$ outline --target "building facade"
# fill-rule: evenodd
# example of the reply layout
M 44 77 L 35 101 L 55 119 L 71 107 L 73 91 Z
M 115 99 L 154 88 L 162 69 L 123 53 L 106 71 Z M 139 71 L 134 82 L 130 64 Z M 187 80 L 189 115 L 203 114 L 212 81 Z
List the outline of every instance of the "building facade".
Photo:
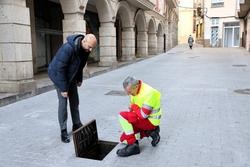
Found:
M 35 74 L 46 70 L 56 51 L 66 39 L 67 35 L 78 33 L 83 34 L 90 33 L 94 33 L 98 40 L 98 45 L 90 56 L 89 63 L 94 62 L 98 63 L 98 66 L 116 66 L 119 61 L 129 61 L 133 60 L 137 57 L 142 57 L 162 53 L 177 45 L 177 27 L 178 17 L 176 0 L 0 0 L 0 42 L 1 54 L 0 64 L 0 92 L 25 92 L 26 90 L 35 89 L 35 85 L 33 79 Z
M 206 47 L 240 47 L 242 44 L 242 28 L 243 24 L 242 20 L 238 16 L 239 4 L 239 0 L 197 0 L 196 5 L 197 13 L 196 26 L 196 36 L 200 39 L 199 43 L 204 45 Z

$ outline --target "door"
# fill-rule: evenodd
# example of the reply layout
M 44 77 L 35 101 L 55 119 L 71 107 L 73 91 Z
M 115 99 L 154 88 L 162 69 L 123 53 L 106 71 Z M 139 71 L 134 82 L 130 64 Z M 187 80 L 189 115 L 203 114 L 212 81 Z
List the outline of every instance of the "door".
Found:
M 233 47 L 233 28 L 225 28 L 224 44 L 224 47 Z
M 214 47 L 218 47 L 219 46 L 218 33 L 218 27 L 212 27 L 211 30 L 211 46 Z
M 240 45 L 240 27 L 238 26 L 227 26 L 229 27 L 224 27 L 224 47 L 239 47 Z

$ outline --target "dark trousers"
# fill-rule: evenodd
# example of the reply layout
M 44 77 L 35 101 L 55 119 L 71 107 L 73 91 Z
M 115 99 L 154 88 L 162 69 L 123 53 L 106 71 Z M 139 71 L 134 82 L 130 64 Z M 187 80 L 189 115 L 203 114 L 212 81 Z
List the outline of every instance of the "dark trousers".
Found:
M 68 91 L 68 98 L 66 98 L 61 95 L 61 91 L 57 88 L 56 87 L 59 102 L 58 111 L 58 118 L 61 131 L 67 129 L 67 116 L 68 118 L 67 111 L 67 102 L 69 98 L 70 107 L 72 122 L 73 124 L 77 124 L 81 122 L 80 120 L 79 109 L 79 100 L 77 86 L 75 82 L 73 83 L 71 83 L 71 84 Z

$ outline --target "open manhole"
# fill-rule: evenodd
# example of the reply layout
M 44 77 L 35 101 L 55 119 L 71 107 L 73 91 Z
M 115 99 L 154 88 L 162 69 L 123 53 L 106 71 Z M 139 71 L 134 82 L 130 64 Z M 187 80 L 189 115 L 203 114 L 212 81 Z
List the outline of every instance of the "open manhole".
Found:
M 248 65 L 244 64 L 236 64 L 231 66 L 235 67 L 246 67 Z
M 87 124 L 83 126 L 77 130 L 73 132 L 73 138 L 76 156 L 77 157 L 90 159 L 99 160 L 103 160 L 107 154 L 111 152 L 116 145 L 118 144 L 117 142 L 103 141 L 98 139 L 98 134 L 96 124 L 96 120 L 92 120 Z
M 243 94 L 250 95 L 250 89 L 236 89 L 238 90 L 234 90 L 234 92 L 241 94 Z
M 113 90 L 108 92 L 104 95 L 120 96 L 126 96 L 126 93 L 123 91 L 115 90 Z

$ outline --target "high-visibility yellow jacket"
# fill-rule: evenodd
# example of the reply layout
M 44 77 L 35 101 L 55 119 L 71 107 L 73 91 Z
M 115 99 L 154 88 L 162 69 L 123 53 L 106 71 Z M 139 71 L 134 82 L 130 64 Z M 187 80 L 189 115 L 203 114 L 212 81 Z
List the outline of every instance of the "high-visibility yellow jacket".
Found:
M 161 95 L 159 91 L 153 88 L 147 84 L 140 81 L 141 82 L 141 86 L 137 95 L 133 96 L 130 96 L 130 100 L 131 104 L 135 104 L 139 106 L 140 108 L 140 112 L 142 118 L 149 119 L 149 120 L 154 126 L 158 126 L 160 123 L 162 112 L 161 108 L 161 104 L 160 99 L 161 101 Z

